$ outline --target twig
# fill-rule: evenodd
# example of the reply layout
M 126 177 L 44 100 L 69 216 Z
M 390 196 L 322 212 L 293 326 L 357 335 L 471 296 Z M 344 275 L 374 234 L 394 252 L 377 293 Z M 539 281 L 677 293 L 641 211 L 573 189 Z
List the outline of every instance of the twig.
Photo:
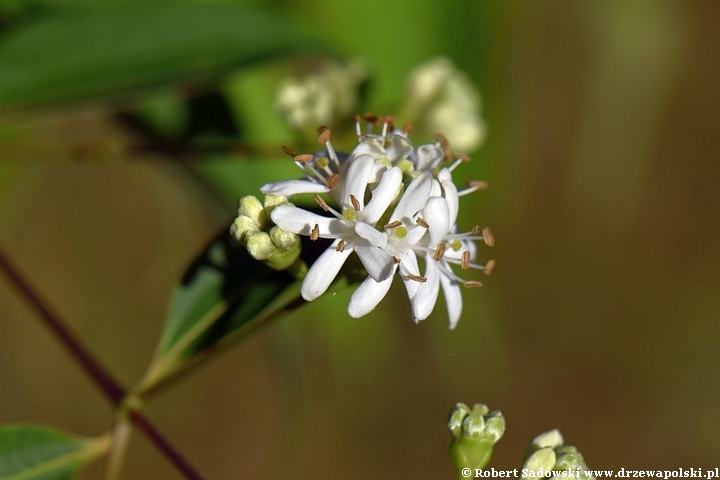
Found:
M 71 355 L 105 394 L 115 407 L 121 406 L 127 392 L 92 356 L 86 348 L 77 340 L 66 326 L 64 321 L 47 306 L 22 277 L 10 262 L 4 252 L 0 248 L 0 267 L 16 288 L 37 312 L 45 325 L 55 334 Z M 204 478 L 140 411 L 132 410 L 128 412 L 131 419 L 143 433 L 161 452 L 188 480 L 200 480 Z

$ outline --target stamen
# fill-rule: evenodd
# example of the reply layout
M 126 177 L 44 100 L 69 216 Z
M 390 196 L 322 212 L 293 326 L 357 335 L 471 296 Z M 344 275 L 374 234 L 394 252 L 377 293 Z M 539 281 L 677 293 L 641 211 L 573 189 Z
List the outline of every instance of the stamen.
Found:
M 435 261 L 438 261 L 442 259 L 444 255 L 446 249 L 446 245 L 443 241 L 437 245 L 434 257 L 433 257 Z
M 400 220 L 396 220 L 384 226 L 383 228 L 387 230 L 392 229 L 398 227 L 402 225 L 402 223 Z
M 451 149 L 448 147 L 444 146 L 443 148 L 444 156 L 445 159 L 448 163 L 452 161 L 453 157 L 453 153 Z
M 315 241 L 319 239 L 319 225 L 317 224 L 315 224 L 313 228 L 310 236 L 310 240 Z
M 494 244 L 494 237 L 491 231 L 488 227 L 485 227 L 482 231 L 483 240 L 486 245 L 492 247 Z
M 323 144 L 325 144 L 330 140 L 331 136 L 331 132 L 329 128 L 323 126 L 319 130 L 319 134 L 318 143 Z
M 407 274 L 406 277 L 409 281 L 410 280 L 416 281 L 420 283 L 425 283 L 427 280 L 427 278 L 422 276 L 411 274 Z
M 475 225 L 471 231 L 471 235 L 473 236 L 477 236 L 480 233 L 481 229 L 482 228 L 478 225 Z
M 467 186 L 476 190 L 483 190 L 487 189 L 490 185 L 486 182 L 484 181 L 469 179 L 469 177 L 466 181 Z
M 338 174 L 333 174 L 328 178 L 327 183 L 328 188 L 332 190 L 336 186 L 340 179 L 340 175 Z
M 308 163 L 312 161 L 315 155 L 311 154 L 299 154 L 294 156 L 294 160 L 298 162 L 304 163 Z
M 481 282 L 477 281 L 466 281 L 465 283 L 464 281 L 464 286 L 468 288 L 478 288 L 483 286 L 483 284 Z
M 455 153 L 455 157 L 460 160 L 462 160 L 463 163 L 467 163 L 471 161 L 471 157 L 464 153 Z
M 317 194 L 315 194 L 314 197 L 315 200 L 322 209 L 326 212 L 329 210 L 328 204 Z
M 361 119 L 359 115 L 355 113 L 355 128 L 358 139 L 359 141 L 362 135 L 361 126 L 360 122 L 362 120 Z
M 434 135 L 434 137 L 438 142 L 440 145 L 446 149 L 449 148 L 449 142 L 447 138 L 442 134 L 438 133 Z
M 284 152 L 292 157 L 293 157 L 297 156 L 297 152 L 296 152 L 292 149 L 291 148 L 286 146 L 282 146 L 282 148 Z
M 416 223 L 422 227 L 427 229 L 428 227 L 429 229 L 429 225 L 422 217 L 418 217 L 416 220 Z
M 359 211 L 360 209 L 360 204 L 357 198 L 352 194 L 350 194 L 350 200 L 355 211 Z
M 492 259 L 488 261 L 483 270 L 485 274 L 485 275 L 489 276 L 492 272 L 495 267 L 496 263 L 496 260 Z
M 467 250 L 462 253 L 461 258 L 461 267 L 463 270 L 467 270 L 469 268 L 470 264 L 470 251 Z
M 378 118 L 378 117 L 368 112 L 367 111 L 364 115 L 366 121 L 371 124 L 375 124 L 377 122 Z
M 343 252 L 344 251 L 345 243 L 344 239 L 340 239 L 337 245 L 336 246 L 336 251 L 341 252 Z
M 412 124 L 409 123 L 405 125 L 402 130 L 407 134 L 411 131 L 413 127 Z
M 392 256 L 393 263 L 395 264 L 399 264 L 401 261 L 398 257 L 394 256 Z

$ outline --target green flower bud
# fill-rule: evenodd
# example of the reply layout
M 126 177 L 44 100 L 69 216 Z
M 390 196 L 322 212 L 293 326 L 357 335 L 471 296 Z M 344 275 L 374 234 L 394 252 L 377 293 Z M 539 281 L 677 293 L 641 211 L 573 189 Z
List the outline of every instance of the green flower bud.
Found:
M 244 243 L 246 235 L 250 232 L 255 232 L 259 230 L 257 223 L 249 217 L 244 215 L 237 217 L 231 226 L 230 231 L 231 235 L 240 243 Z
M 263 230 L 267 227 L 268 219 L 262 204 L 255 196 L 244 196 L 239 201 L 239 205 L 238 216 L 245 216 L 250 218 L 256 222 L 258 230 Z
M 279 226 L 275 226 L 270 229 L 269 234 L 271 240 L 275 246 L 282 250 L 289 250 L 295 246 L 299 243 L 300 239 L 299 235 L 283 230 Z
M 542 476 L 540 473 L 554 470 L 560 472 L 570 470 L 574 472 L 580 471 L 582 475 L 588 468 L 584 461 L 583 457 L 574 446 L 564 446 L 562 434 L 556 429 L 538 435 L 531 443 L 528 455 L 523 468 L 539 472 L 535 477 L 530 476 L 525 478 L 536 478 Z M 595 479 L 588 475 L 581 478 Z
M 489 412 L 488 407 L 482 404 L 476 404 L 471 411 L 464 403 L 458 403 L 455 408 L 451 411 L 448 426 L 454 438 L 450 447 L 450 456 L 458 472 L 460 478 L 462 478 L 462 470 L 467 468 L 474 469 L 483 468 L 490 459 L 494 444 L 502 437 L 505 427 L 504 418 L 499 411 Z
M 285 196 L 278 195 L 266 194 L 264 200 L 264 206 L 265 212 L 268 218 L 269 218 L 272 211 L 276 206 L 289 203 Z
M 251 256 L 257 260 L 265 260 L 277 252 L 277 247 L 273 244 L 268 233 L 259 231 L 252 232 L 247 232 L 245 239 L 246 247 Z
M 556 455 L 552 447 L 546 447 L 538 450 L 533 453 L 528 457 L 523 465 L 523 470 L 527 469 L 539 473 L 534 477 L 521 477 L 524 478 L 531 478 L 542 477 L 544 472 L 551 471 L 555 468 Z
M 531 443 L 531 449 L 536 450 L 547 447 L 556 448 L 561 447 L 564 442 L 563 436 L 558 429 L 554 429 L 543 433 L 535 437 Z

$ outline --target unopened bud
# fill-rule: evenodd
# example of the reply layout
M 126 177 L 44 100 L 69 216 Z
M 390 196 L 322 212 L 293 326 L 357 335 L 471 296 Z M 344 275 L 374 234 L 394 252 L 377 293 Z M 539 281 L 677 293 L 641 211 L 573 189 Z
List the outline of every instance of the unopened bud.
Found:
M 474 469 L 483 468 L 490 459 L 494 444 L 502 437 L 505 428 L 504 419 L 499 411 L 489 412 L 488 407 L 482 404 L 476 404 L 471 411 L 464 403 L 458 403 L 451 412 L 448 426 L 454 438 L 450 447 L 450 456 L 459 474 L 466 468 Z
M 556 455 L 552 447 L 545 447 L 538 450 L 533 453 L 528 457 L 523 465 L 523 470 L 527 470 L 541 473 L 541 475 L 534 475 L 537 476 L 544 477 L 543 472 L 552 471 L 555 465 Z M 531 477 L 522 477 L 526 479 Z
M 246 235 L 250 232 L 254 232 L 259 230 L 257 223 L 249 217 L 244 215 L 236 218 L 231 226 L 230 231 L 231 235 L 240 243 L 244 243 Z
M 300 240 L 299 235 L 284 230 L 277 226 L 273 226 L 269 232 L 269 236 L 273 244 L 282 250 L 288 250 L 292 248 L 297 245 Z
M 246 247 L 251 256 L 257 260 L 265 260 L 278 251 L 277 249 L 271 240 L 269 234 L 265 232 L 256 231 L 254 232 L 248 232 L 245 238 Z
M 259 230 L 265 229 L 268 223 L 268 219 L 262 204 L 255 196 L 244 196 L 239 201 L 239 205 L 238 216 L 247 216 L 256 222 Z
M 553 448 L 557 448 L 562 446 L 564 442 L 563 436 L 558 429 L 554 429 L 543 433 L 535 437 L 531 443 L 531 449 L 535 450 L 540 449 L 547 447 Z

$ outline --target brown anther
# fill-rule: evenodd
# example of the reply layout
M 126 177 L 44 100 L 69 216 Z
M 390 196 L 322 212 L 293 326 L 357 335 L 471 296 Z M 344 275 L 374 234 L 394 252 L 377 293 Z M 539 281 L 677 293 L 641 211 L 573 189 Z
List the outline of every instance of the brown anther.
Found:
M 377 122 L 378 118 L 378 117 L 368 112 L 367 111 L 364 115 L 365 120 L 370 123 L 374 124 Z
M 413 125 L 409 123 L 405 125 L 402 130 L 404 131 L 402 132 L 408 133 L 413 129 Z
M 419 217 L 416 219 L 416 223 L 422 227 L 425 228 L 429 228 L 429 224 L 421 217 Z
M 445 148 L 449 148 L 449 142 L 447 138 L 442 134 L 438 133 L 434 135 L 434 137 L 440 144 L 442 146 Z
M 471 233 L 473 236 L 477 236 L 481 231 L 481 227 L 479 225 L 475 225 L 477 226 L 474 226 L 471 232 Z
M 315 241 L 319 239 L 319 225 L 317 224 L 315 224 L 311 232 L 310 239 L 310 240 Z
M 328 188 L 332 190 L 337 184 L 338 183 L 340 179 L 340 175 L 336 173 L 335 173 L 328 178 L 327 183 Z
M 341 252 L 343 252 L 344 251 L 345 243 L 344 239 L 340 239 L 337 245 L 336 246 L 336 251 Z
M 354 119 L 356 123 L 359 123 L 361 120 L 361 118 L 359 114 L 355 114 Z
M 483 284 L 481 282 L 477 281 L 466 281 L 464 284 L 465 287 L 470 288 L 478 288 L 483 286 Z
M 400 220 L 396 220 L 384 226 L 383 228 L 387 230 L 396 228 L 402 225 L 402 223 Z
M 443 241 L 437 245 L 435 253 L 433 257 L 435 261 L 438 261 L 442 259 L 444 255 L 446 249 L 446 245 Z
M 454 156 L 452 150 L 448 147 L 444 146 L 443 149 L 445 161 L 448 163 L 452 162 Z
M 316 132 L 319 134 L 321 134 L 326 130 L 329 128 L 325 125 L 322 125 L 316 128 Z
M 484 271 L 485 275 L 489 276 L 492 272 L 495 267 L 496 263 L 496 260 L 492 259 L 486 263 L 486 264 L 483 271 Z
M 401 261 L 398 257 L 394 256 L 392 256 L 393 263 L 395 264 L 399 264 Z
M 329 208 L 326 202 L 317 194 L 315 194 L 314 197 L 315 200 L 322 209 L 326 212 L 330 209 Z
M 463 270 L 467 270 L 469 268 L 470 264 L 470 253 L 467 249 L 462 253 L 461 258 L 461 267 Z
M 427 280 L 427 278 L 425 277 L 412 274 L 408 274 L 406 277 L 407 279 L 419 282 L 420 283 L 425 283 Z
M 294 160 L 303 163 L 308 163 L 314 159 L 314 155 L 312 154 L 299 154 L 294 156 Z
M 393 116 L 389 115 L 382 115 L 376 120 L 380 123 L 386 123 L 391 125 L 394 123 L 395 119 Z
M 486 245 L 492 247 L 494 244 L 494 237 L 491 231 L 488 227 L 485 227 L 482 231 L 483 240 Z
M 350 194 L 350 200 L 352 204 L 355 211 L 359 211 L 360 209 L 360 204 L 357 198 L 352 194 Z
M 471 157 L 469 155 L 462 153 L 455 153 L 455 157 L 460 160 L 461 160 L 465 163 L 469 163 L 471 161 Z
M 321 144 L 325 144 L 330 140 L 331 136 L 331 131 L 326 126 L 325 130 L 322 131 L 319 136 L 318 141 Z
M 291 148 L 286 146 L 282 146 L 282 148 L 284 152 L 292 157 L 293 157 L 297 156 L 297 152 L 296 152 L 292 149 Z
M 479 190 L 483 190 L 487 189 L 489 186 L 488 182 L 470 179 L 466 179 L 466 183 L 469 187 L 473 187 Z

